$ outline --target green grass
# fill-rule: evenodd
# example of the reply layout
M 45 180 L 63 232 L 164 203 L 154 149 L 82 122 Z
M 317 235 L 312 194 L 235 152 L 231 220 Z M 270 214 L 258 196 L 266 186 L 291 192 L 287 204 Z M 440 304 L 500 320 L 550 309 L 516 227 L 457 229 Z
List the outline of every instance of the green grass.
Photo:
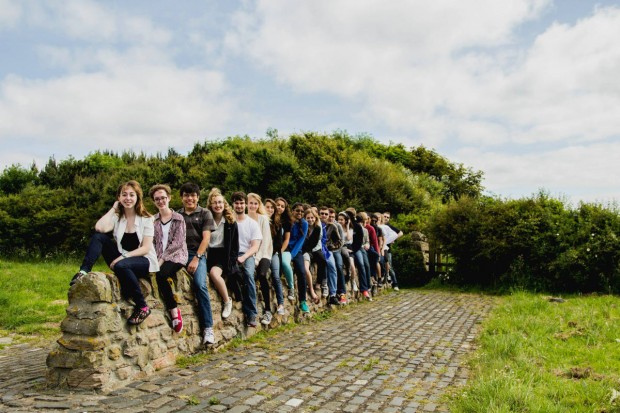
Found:
M 67 301 L 68 284 L 72 277 L 79 268 L 79 261 L 61 260 L 28 262 L 20 260 L 8 260 L 0 257 L 0 324 L 0 336 L 12 335 L 16 341 L 30 340 L 34 335 L 38 338 L 48 338 L 59 334 L 59 322 L 64 318 Z M 102 271 L 107 269 L 104 263 L 98 263 L 94 270 Z
M 370 371 L 375 365 L 379 363 L 379 359 L 377 358 L 370 358 L 368 362 L 367 363 L 363 365 L 362 370 L 365 371 Z
M 620 390 L 620 313 L 618 298 L 611 296 L 568 297 L 564 303 L 549 302 L 545 296 L 526 293 L 517 293 L 500 298 L 498 305 L 484 324 L 479 341 L 479 348 L 470 361 L 471 377 L 467 385 L 452 394 L 450 412 L 620 412 L 620 400 L 612 400 L 616 390 Z

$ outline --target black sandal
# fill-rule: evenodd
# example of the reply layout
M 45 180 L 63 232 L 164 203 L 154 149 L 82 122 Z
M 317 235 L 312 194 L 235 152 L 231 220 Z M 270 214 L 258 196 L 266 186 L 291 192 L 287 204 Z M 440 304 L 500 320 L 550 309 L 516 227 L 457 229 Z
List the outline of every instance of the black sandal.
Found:
M 131 316 L 128 320 L 128 323 L 133 325 L 137 325 L 143 322 L 151 313 L 151 312 L 150 308 L 146 307 L 146 310 L 141 309 L 136 307 L 133 312 Z
M 72 286 L 80 280 L 85 274 L 80 271 L 81 272 L 79 272 L 75 274 L 70 282 L 70 286 Z

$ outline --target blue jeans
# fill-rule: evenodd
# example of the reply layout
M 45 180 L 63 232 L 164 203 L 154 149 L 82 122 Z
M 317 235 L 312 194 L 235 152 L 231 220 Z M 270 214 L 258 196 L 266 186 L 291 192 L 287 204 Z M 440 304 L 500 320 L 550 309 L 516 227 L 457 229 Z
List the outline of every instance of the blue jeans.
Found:
M 361 247 L 360 249 L 353 253 L 353 257 L 358 274 L 359 283 L 359 287 L 361 292 L 368 291 L 370 288 L 370 282 L 369 275 L 366 271 L 364 260 L 364 251 Z
M 207 264 L 206 257 L 203 256 L 199 261 L 197 268 L 193 275 L 194 292 L 198 302 L 199 323 L 200 323 L 201 330 L 205 328 L 213 328 L 213 323 L 212 312 L 208 288 L 207 285 Z M 196 251 L 188 251 L 188 265 L 196 255 Z
M 278 305 L 283 304 L 283 298 L 281 281 L 279 276 L 280 260 L 279 255 L 273 255 L 272 259 L 262 258 L 259 263 L 257 271 L 257 276 L 260 286 L 260 290 L 263 298 L 265 311 L 272 311 L 271 306 L 270 287 L 267 274 L 271 267 L 271 274 L 273 287 L 276 294 L 276 298 Z
M 244 275 L 245 293 L 242 300 L 242 308 L 243 312 L 248 319 L 256 318 L 257 314 L 257 297 L 256 286 L 254 277 L 255 267 L 255 257 L 248 257 L 243 264 Z M 242 256 L 246 252 L 240 252 L 238 256 Z
M 271 261 L 271 274 L 274 288 L 278 305 L 280 305 L 284 303 L 283 291 L 282 284 L 280 277 L 280 273 L 281 261 L 282 257 L 281 254 L 274 254 Z
M 396 287 L 399 285 L 398 284 L 395 272 L 393 268 L 392 259 L 392 254 L 390 250 L 387 250 L 385 254 L 386 254 L 386 260 L 389 264 L 389 274 L 391 278 L 392 283 L 392 287 Z
M 330 296 L 335 296 L 337 288 L 337 272 L 336 265 L 333 252 L 326 260 L 326 265 L 327 281 L 329 293 Z
M 366 252 L 369 261 L 370 273 L 373 278 L 377 279 L 378 274 L 377 271 L 377 263 L 379 263 L 380 256 L 378 252 L 372 247 Z
M 121 254 L 118 250 L 116 242 L 107 234 L 96 232 L 91 238 L 87 250 L 80 268 L 80 270 L 87 273 L 91 271 L 95 263 L 100 256 L 102 256 L 108 266 L 114 259 L 118 258 Z
M 337 275 L 337 285 L 336 289 L 338 294 L 346 294 L 346 290 L 345 283 L 343 268 L 343 259 L 342 255 L 341 250 L 331 251 L 334 258 L 336 267 Z
M 282 254 L 282 272 L 284 273 L 287 283 L 288 289 L 294 289 L 294 279 L 293 270 L 291 266 L 291 262 L 292 260 L 290 251 L 283 251 Z
M 301 251 L 292 259 L 297 277 L 298 297 L 300 301 L 306 301 L 306 292 L 307 288 L 306 277 L 306 273 L 303 255 Z
M 371 276 L 372 274 L 369 260 L 367 251 L 363 248 L 359 250 L 362 252 L 362 257 L 364 265 L 366 279 L 369 290 L 370 290 L 371 286 Z

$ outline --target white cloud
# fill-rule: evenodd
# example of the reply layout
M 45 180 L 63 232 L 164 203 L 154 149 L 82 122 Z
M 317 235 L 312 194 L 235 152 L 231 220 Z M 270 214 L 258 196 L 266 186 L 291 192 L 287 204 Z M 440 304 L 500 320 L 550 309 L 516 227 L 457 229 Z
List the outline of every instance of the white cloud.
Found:
M 34 143 L 55 139 L 60 146 L 65 141 L 74 147 L 85 147 L 98 148 L 103 141 L 112 148 L 136 147 L 160 149 L 183 144 L 185 140 L 193 140 L 208 133 L 219 133 L 229 120 L 232 102 L 225 97 L 226 85 L 222 75 L 216 72 L 160 66 L 146 66 L 131 64 L 119 64 L 105 71 L 70 75 L 58 79 L 33 81 L 13 76 L 6 79 L 1 83 L 0 102 L 0 140 L 28 138 Z
M 604 8 L 596 10 L 592 16 L 581 20 L 573 26 L 555 24 L 539 36 L 527 55 L 523 64 L 518 71 L 504 79 L 504 92 L 498 95 L 498 113 L 505 113 L 505 119 L 516 127 L 515 140 L 528 143 L 539 141 L 594 141 L 616 136 L 620 133 L 617 120 L 620 116 L 620 87 L 615 79 L 620 69 L 620 45 L 615 39 L 620 38 L 620 8 Z
M 540 34 L 529 50 L 513 41 L 516 28 L 550 8 L 550 2 L 520 0 L 497 2 L 363 2 L 343 1 L 294 3 L 264 0 L 237 18 L 238 31 L 228 37 L 228 44 L 241 53 L 246 53 L 282 81 L 302 92 L 326 92 L 365 103 L 362 118 L 382 122 L 398 133 L 415 132 L 427 137 L 432 145 L 446 144 L 454 139 L 462 142 L 497 145 L 508 140 L 525 143 L 564 140 L 578 141 L 601 140 L 617 134 L 617 120 L 620 116 L 620 87 L 615 77 L 620 65 L 620 10 L 616 8 L 599 8 L 572 26 L 556 24 Z
M 587 145 L 573 145 L 560 148 L 536 151 L 520 154 L 512 152 L 503 152 L 470 147 L 462 150 L 456 155 L 461 161 L 485 173 L 484 186 L 493 193 L 505 196 L 516 197 L 533 193 L 540 189 L 548 190 L 555 196 L 566 195 L 575 204 L 580 200 L 592 202 L 605 202 L 613 199 L 620 200 L 620 189 L 617 184 L 617 178 L 620 174 L 620 165 L 617 160 L 617 155 L 620 151 L 620 141 Z
M 48 153 L 68 152 L 80 156 L 98 149 L 124 150 L 129 149 L 151 152 L 164 151 L 169 147 L 188 149 L 200 138 L 227 133 L 238 103 L 229 96 L 229 86 L 224 74 L 201 67 L 181 67 L 173 61 L 174 51 L 168 47 L 168 32 L 157 27 L 146 18 L 115 14 L 100 4 L 89 1 L 50 3 L 29 2 L 31 25 L 39 25 L 59 36 L 60 32 L 80 40 L 78 43 L 39 44 L 35 46 L 43 62 L 59 71 L 54 78 L 29 78 L 16 74 L 6 75 L 0 82 L 0 142 L 5 149 L 1 160 L 4 165 L 41 159 L 40 148 L 59 148 Z M 28 141 L 32 152 L 6 149 L 18 141 Z M 128 43 L 122 48 L 116 48 L 118 40 Z M 239 112 L 238 117 L 243 119 L 245 115 Z
M 392 73 L 401 76 L 403 71 L 426 67 L 449 59 L 454 52 L 470 47 L 487 47 L 505 44 L 510 41 L 513 28 L 524 20 L 534 17 L 547 5 L 549 1 L 513 1 L 458 2 L 446 1 L 424 2 L 394 1 L 390 2 L 341 0 L 342 1 L 293 3 L 282 1 L 262 1 L 257 3 L 256 8 L 239 15 L 237 21 L 238 33 L 229 37 L 230 44 L 251 55 L 286 81 L 303 90 L 312 91 L 329 91 L 346 95 L 364 93 Z M 417 83 L 424 84 L 421 78 Z
M 35 0 L 25 2 L 25 16 L 30 27 L 35 28 L 44 28 L 55 33 L 62 33 L 75 40 L 99 43 L 124 42 L 134 44 L 165 44 L 169 42 L 172 35 L 170 31 L 155 26 L 149 19 L 137 16 L 124 15 L 102 3 L 89 0 L 75 0 L 63 2 L 51 2 Z
M 20 19 L 22 15 L 22 10 L 19 4 L 9 0 L 0 0 L 0 31 L 4 29 L 8 29 L 14 27 Z

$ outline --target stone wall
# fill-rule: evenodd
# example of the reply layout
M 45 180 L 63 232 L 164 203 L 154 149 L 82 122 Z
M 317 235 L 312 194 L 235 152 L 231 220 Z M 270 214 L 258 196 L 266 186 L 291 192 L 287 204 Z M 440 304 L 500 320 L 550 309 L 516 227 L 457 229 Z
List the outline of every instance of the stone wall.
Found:
M 169 312 L 164 308 L 157 291 L 157 286 L 153 273 L 150 280 L 141 279 L 141 287 L 152 314 L 139 326 L 128 325 L 127 320 L 134 306 L 121 298 L 118 280 L 113 274 L 93 272 L 83 277 L 69 289 L 67 314 L 61 325 L 62 335 L 50 352 L 47 359 L 47 382 L 50 387 L 93 389 L 108 391 L 128 384 L 135 379 L 143 378 L 160 369 L 173 365 L 178 355 L 190 355 L 203 350 L 198 319 L 195 310 L 195 301 L 191 286 L 191 276 L 182 268 L 171 281 L 175 297 L 183 315 L 184 329 L 179 335 L 171 329 Z M 215 349 L 236 337 L 248 337 L 264 328 L 272 328 L 288 321 L 290 316 L 298 320 L 304 315 L 299 311 L 296 301 L 292 303 L 285 298 L 286 315 L 282 316 L 275 314 L 269 327 L 260 324 L 255 328 L 246 328 L 240 302 L 234 302 L 232 315 L 226 320 L 221 320 L 221 300 L 210 283 L 209 287 L 216 340 Z M 312 313 L 323 310 L 326 305 L 323 298 L 319 304 L 308 302 Z M 262 313 L 262 300 L 259 290 L 258 295 L 259 317 Z M 360 299 L 348 293 L 349 300 Z M 272 289 L 272 303 L 276 302 Z
M 421 251 L 426 271 L 429 271 L 430 267 L 429 268 L 430 262 L 430 250 L 428 240 L 426 236 L 422 233 L 418 231 L 412 231 L 411 236 L 415 248 Z

